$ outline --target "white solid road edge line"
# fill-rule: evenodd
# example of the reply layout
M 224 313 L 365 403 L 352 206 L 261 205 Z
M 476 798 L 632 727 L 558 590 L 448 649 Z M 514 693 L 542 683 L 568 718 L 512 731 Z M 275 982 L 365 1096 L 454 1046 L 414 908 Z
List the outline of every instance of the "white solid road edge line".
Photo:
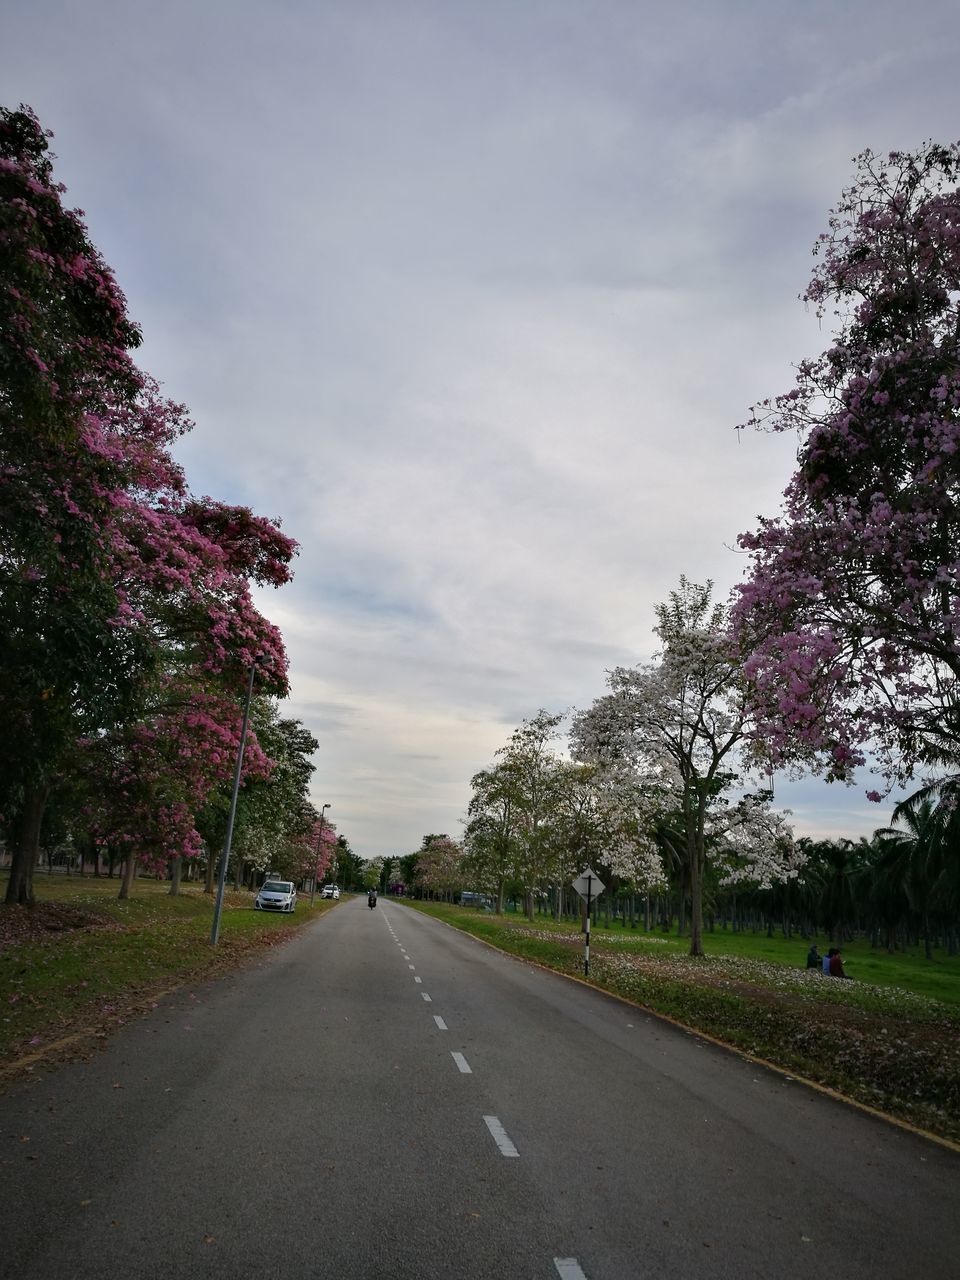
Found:
M 519 1157 L 519 1153 L 507 1135 L 499 1119 L 495 1116 L 484 1116 L 483 1119 L 502 1154 L 506 1157 Z
M 554 1258 L 554 1264 L 559 1275 L 564 1280 L 587 1280 L 585 1274 L 580 1267 L 576 1258 Z
M 444 1031 L 449 1030 L 443 1018 L 438 1015 L 434 1015 L 433 1018 L 437 1026 L 440 1030 Z
M 472 1070 L 463 1054 L 459 1052 L 452 1051 L 452 1056 L 457 1065 L 460 1072 L 464 1074 L 472 1074 Z

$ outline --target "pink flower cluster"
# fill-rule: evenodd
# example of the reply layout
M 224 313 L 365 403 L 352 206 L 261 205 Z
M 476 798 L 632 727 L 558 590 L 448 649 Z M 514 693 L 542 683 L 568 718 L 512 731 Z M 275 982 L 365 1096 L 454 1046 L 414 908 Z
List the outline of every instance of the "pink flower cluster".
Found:
M 842 329 L 823 356 L 800 364 L 794 389 L 755 408 L 753 423 L 800 432 L 799 466 L 786 490 L 782 513 L 739 538 L 752 561 L 748 579 L 739 589 L 734 615 L 762 737 L 776 756 L 816 762 L 832 777 L 848 779 L 869 752 L 877 754 L 888 780 L 906 780 L 918 762 L 956 750 L 960 735 L 956 708 L 960 691 L 960 179 L 960 146 L 930 146 L 914 156 L 895 153 L 882 161 L 868 152 L 858 158 L 858 179 L 842 198 L 819 245 L 820 260 L 805 296 L 823 312 L 838 303 Z
M 65 776 L 78 738 L 82 772 L 92 797 L 89 819 L 97 837 L 159 859 L 198 852 L 197 814 L 233 774 L 247 674 L 256 660 L 258 693 L 282 696 L 287 692 L 287 659 L 281 635 L 253 604 L 251 587 L 287 583 L 296 546 L 278 524 L 243 507 L 192 496 L 170 448 L 192 426 L 185 408 L 163 397 L 156 383 L 137 368 L 129 354 L 141 341 L 112 273 L 91 244 L 80 212 L 64 209 L 47 152 L 47 136 L 30 110 L 0 111 L 0 324 L 4 449 L 0 478 L 0 520 L 5 536 L 0 602 L 22 631 L 23 668 L 5 672 L 7 731 L 34 753 L 23 776 L 47 778 Z M 244 779 L 269 777 L 271 765 L 252 734 L 245 754 Z

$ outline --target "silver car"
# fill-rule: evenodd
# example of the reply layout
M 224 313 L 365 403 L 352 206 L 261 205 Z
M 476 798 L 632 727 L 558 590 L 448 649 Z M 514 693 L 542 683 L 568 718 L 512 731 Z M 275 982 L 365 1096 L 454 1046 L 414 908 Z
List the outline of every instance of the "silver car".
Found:
M 291 913 L 295 911 L 297 896 L 294 884 L 290 881 L 278 880 L 267 880 L 259 890 L 254 905 L 256 909 L 286 912 Z
M 333 899 L 338 900 L 340 897 L 340 890 L 338 886 L 332 885 L 328 885 L 323 888 L 321 895 L 321 899 Z

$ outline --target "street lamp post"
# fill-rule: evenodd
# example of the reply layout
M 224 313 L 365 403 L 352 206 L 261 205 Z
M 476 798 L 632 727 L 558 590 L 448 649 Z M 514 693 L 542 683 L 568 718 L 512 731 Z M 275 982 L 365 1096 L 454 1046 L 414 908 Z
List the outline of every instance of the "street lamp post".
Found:
M 319 859 L 324 823 L 324 811 L 332 806 L 328 803 L 323 805 L 320 812 L 318 837 L 315 855 L 314 875 L 313 876 L 311 898 L 311 907 L 314 903 Z
M 225 841 L 219 870 L 218 885 L 210 941 L 211 945 L 217 945 L 227 869 L 230 854 L 234 824 L 250 710 L 256 667 L 261 660 L 258 655 L 251 663 L 245 701 L 240 740 L 238 749 L 230 808 L 228 818 Z

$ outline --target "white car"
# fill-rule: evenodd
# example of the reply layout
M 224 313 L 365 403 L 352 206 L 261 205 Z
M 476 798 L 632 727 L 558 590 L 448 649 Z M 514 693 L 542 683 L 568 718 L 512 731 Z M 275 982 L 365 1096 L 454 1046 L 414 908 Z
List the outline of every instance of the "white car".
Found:
M 340 890 L 338 886 L 334 885 L 327 885 L 322 889 L 321 897 L 325 899 L 333 899 L 338 900 L 340 897 Z
M 255 900 L 254 907 L 259 910 L 269 910 L 293 913 L 296 907 L 297 895 L 293 882 L 282 880 L 267 880 L 260 889 Z

